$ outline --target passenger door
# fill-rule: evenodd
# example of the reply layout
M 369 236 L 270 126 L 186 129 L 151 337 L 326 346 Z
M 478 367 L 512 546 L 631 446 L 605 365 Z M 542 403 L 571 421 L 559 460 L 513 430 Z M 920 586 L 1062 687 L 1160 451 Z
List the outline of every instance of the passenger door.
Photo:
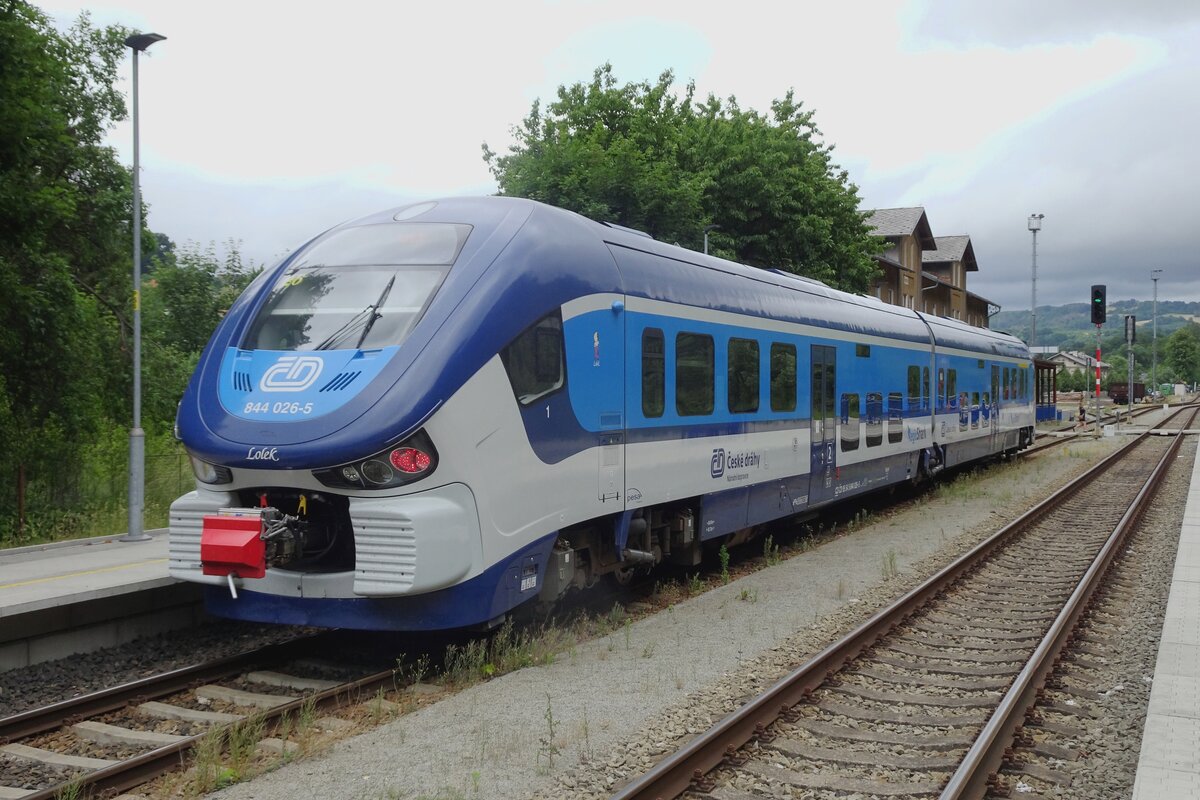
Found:
M 625 506 L 625 434 L 626 420 L 625 397 L 625 314 L 623 300 L 613 301 L 612 309 L 589 315 L 592 355 L 591 363 L 582 367 L 591 372 L 588 390 L 595 393 L 593 399 L 597 402 L 599 431 L 597 444 L 598 460 L 598 499 L 603 503 L 605 511 L 622 511 Z
M 835 407 L 836 389 L 836 349 L 830 346 L 810 345 L 811 358 L 810 461 L 810 476 L 809 503 L 813 504 L 832 499 L 836 464 L 836 431 L 837 415 Z

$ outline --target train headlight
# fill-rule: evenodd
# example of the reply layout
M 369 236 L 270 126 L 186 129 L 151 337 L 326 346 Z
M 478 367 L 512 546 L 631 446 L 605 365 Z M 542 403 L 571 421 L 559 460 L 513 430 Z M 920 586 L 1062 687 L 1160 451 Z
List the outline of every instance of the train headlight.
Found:
M 438 455 L 425 431 L 420 431 L 404 441 L 366 458 L 328 469 L 314 470 L 313 474 L 324 485 L 336 488 L 365 489 L 384 489 L 398 487 L 424 478 L 436 469 Z
M 189 459 L 196 478 L 203 483 L 213 485 L 225 484 L 232 481 L 232 473 L 228 467 L 211 464 L 200 459 L 193 455 L 189 454 Z

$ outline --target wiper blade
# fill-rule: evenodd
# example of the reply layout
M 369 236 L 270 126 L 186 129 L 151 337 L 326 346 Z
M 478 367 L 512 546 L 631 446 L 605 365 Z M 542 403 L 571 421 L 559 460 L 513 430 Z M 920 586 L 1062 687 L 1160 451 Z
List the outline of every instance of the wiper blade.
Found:
M 373 306 L 371 316 L 365 325 L 361 335 L 356 344 L 356 349 L 360 349 L 374 324 L 383 315 L 379 311 L 386 299 L 396 279 L 396 275 L 394 272 Z
M 314 348 L 316 350 L 332 349 L 351 333 L 368 320 L 375 312 L 374 306 L 367 306 L 364 310 L 357 313 Z

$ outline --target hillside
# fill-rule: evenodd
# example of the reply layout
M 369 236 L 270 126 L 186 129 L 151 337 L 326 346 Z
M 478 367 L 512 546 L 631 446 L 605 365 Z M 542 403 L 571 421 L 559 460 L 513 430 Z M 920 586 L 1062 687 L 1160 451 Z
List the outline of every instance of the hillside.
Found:
M 1090 321 L 1089 303 L 1082 302 L 1056 306 L 1038 306 L 1038 344 L 1057 346 L 1060 350 L 1080 349 L 1087 350 L 1094 346 L 1095 327 Z M 1153 302 L 1149 300 L 1133 300 L 1110 301 L 1104 331 L 1106 340 L 1123 330 L 1123 317 L 1131 313 L 1137 317 L 1139 339 L 1151 337 Z M 1174 331 L 1190 322 L 1200 322 L 1200 302 L 1159 300 L 1158 307 L 1158 335 L 1160 343 Z M 1029 310 L 1001 311 L 991 318 L 990 328 L 1008 332 L 1028 341 L 1030 322 Z

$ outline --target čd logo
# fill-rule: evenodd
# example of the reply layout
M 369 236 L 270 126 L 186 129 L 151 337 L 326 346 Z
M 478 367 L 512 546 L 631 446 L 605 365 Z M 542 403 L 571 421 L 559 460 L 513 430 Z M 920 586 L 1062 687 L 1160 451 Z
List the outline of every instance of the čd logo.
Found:
M 712 478 L 718 478 L 722 476 L 725 469 L 726 455 L 723 448 L 713 449 L 713 453 L 710 465 L 710 473 Z

